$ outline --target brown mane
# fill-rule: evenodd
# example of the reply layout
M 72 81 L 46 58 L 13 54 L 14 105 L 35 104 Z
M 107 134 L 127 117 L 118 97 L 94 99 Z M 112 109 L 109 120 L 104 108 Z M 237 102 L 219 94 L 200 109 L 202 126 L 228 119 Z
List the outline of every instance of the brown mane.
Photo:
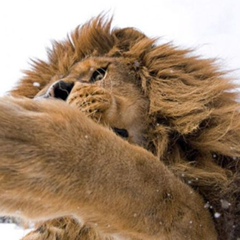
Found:
M 99 17 L 78 28 L 63 42 L 55 42 L 53 49 L 48 51 L 48 62 L 36 60 L 31 71 L 26 71 L 26 76 L 10 94 L 33 98 L 41 88 L 54 78 L 58 79 L 68 74 L 70 68 L 77 62 L 88 56 L 101 56 L 122 57 L 126 59 L 139 80 L 143 90 L 150 100 L 149 117 L 149 131 L 146 137 L 148 141 L 147 149 L 156 155 L 183 181 L 190 185 L 204 197 L 207 206 L 212 213 L 221 239 L 234 239 L 240 235 L 240 135 L 240 122 L 238 96 L 235 90 L 236 86 L 216 67 L 214 61 L 201 59 L 191 56 L 191 51 L 178 49 L 170 44 L 157 46 L 155 39 L 150 39 L 140 32 L 132 28 L 118 29 L 111 29 L 111 21 L 105 21 L 103 17 Z M 34 82 L 40 83 L 40 87 L 34 86 Z

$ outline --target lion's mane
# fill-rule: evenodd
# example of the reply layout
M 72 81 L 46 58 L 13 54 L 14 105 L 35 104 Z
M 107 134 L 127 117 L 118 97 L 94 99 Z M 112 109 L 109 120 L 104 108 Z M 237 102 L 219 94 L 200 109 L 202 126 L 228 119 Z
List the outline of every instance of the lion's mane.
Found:
M 157 45 L 156 39 L 150 39 L 140 32 L 132 28 L 114 29 L 110 26 L 112 21 L 100 16 L 79 27 L 63 42 L 54 42 L 52 49 L 48 51 L 48 61 L 35 60 L 31 70 L 27 71 L 25 77 L 21 80 L 16 88 L 11 91 L 12 95 L 32 98 L 50 81 L 67 75 L 71 67 L 77 62 L 89 56 L 106 56 L 118 58 L 124 58 L 136 75 L 139 85 L 149 99 L 148 125 L 147 144 L 146 148 L 158 156 L 160 161 L 164 162 L 174 174 L 201 194 L 206 202 L 206 206 L 211 212 L 221 239 L 235 239 L 240 236 L 240 122 L 238 96 L 235 86 L 232 81 L 226 78 L 224 72 L 220 71 L 213 60 L 208 60 L 193 56 L 192 51 L 188 50 L 182 50 L 169 44 Z

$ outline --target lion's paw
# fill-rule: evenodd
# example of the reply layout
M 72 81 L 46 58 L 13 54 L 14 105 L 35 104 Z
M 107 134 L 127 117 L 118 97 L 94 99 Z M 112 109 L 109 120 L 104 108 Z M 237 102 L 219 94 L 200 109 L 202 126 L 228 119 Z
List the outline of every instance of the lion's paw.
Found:
M 111 94 L 107 91 L 104 89 L 97 86 L 81 86 L 76 85 L 73 89 L 67 100 L 67 103 L 78 108 L 79 109 L 93 119 L 99 121 L 105 116 L 107 111 L 113 106 L 113 98 Z
M 78 221 L 72 218 L 68 217 L 63 217 L 65 218 L 60 218 L 45 222 L 39 225 L 36 230 L 33 231 L 26 235 L 22 240 L 77 240 L 112 240 L 112 238 L 107 236 L 102 236 L 98 233 L 92 227 L 85 225 L 80 224 Z
M 32 231 L 26 235 L 26 236 L 21 239 L 23 240 L 64 240 L 64 230 L 57 228 L 47 228 L 41 227 L 36 230 Z

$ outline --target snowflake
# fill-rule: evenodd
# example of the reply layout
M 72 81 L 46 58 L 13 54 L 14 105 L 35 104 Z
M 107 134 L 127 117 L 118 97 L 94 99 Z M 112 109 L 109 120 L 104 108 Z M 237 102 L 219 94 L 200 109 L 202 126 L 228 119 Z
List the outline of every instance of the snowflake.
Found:
M 36 82 L 34 82 L 33 85 L 35 87 L 40 87 L 40 83 Z

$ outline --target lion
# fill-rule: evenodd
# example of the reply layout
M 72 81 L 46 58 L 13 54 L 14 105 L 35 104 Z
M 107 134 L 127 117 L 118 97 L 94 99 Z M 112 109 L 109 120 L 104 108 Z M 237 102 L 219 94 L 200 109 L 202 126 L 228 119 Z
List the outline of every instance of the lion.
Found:
M 135 28 L 112 28 L 112 19 L 107 19 L 103 16 L 99 16 L 80 26 L 64 41 L 54 43 L 52 49 L 48 51 L 48 61 L 34 60 L 32 69 L 25 72 L 25 76 L 8 95 L 0 100 L 0 209 L 2 215 L 18 217 L 35 222 L 37 228 L 26 236 L 23 240 L 73 239 L 77 240 L 144 239 L 237 239 L 240 235 L 240 144 L 239 97 L 234 83 L 217 65 L 214 60 L 196 57 L 191 50 L 180 49 L 170 43 L 158 45 L 157 40 L 150 38 Z

